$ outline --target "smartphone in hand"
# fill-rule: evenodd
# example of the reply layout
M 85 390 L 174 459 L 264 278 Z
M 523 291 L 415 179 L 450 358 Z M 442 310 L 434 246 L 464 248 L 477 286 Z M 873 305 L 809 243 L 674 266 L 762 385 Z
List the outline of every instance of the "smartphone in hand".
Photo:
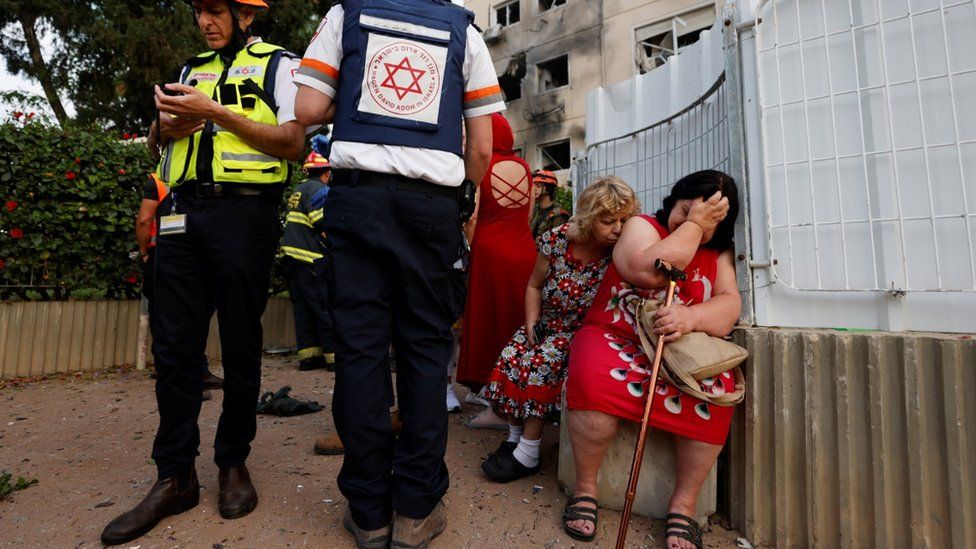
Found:
M 545 339 L 547 335 L 547 331 L 545 327 L 541 321 L 536 323 L 533 327 L 533 334 L 537 345 L 542 343 Z

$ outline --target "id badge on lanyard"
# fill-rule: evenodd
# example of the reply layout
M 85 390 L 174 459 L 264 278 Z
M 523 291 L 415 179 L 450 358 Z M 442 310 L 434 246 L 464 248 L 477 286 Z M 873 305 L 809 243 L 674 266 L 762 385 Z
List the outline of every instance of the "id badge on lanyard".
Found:
M 161 216 L 159 226 L 158 233 L 160 236 L 165 235 L 174 235 L 186 233 L 187 227 L 187 218 L 186 214 L 177 214 L 177 196 L 175 191 L 171 192 L 172 200 L 171 210 L 169 215 Z

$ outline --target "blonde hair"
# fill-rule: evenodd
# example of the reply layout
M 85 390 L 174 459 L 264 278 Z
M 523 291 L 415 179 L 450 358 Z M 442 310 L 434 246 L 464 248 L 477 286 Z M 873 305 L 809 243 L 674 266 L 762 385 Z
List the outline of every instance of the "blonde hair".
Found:
M 632 188 L 619 177 L 610 175 L 598 179 L 583 190 L 578 199 L 576 206 L 576 213 L 570 220 L 570 226 L 567 234 L 573 240 L 584 241 L 590 238 L 594 220 L 605 215 L 616 215 L 623 213 L 628 217 L 635 215 L 640 212 L 641 204 Z

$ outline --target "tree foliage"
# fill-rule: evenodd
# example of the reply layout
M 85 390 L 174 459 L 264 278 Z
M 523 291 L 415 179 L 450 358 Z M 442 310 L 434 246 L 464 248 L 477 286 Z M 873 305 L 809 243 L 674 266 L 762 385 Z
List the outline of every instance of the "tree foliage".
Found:
M 24 75 L 41 83 L 53 111 L 63 126 L 65 121 L 58 113 L 60 101 L 68 98 L 74 103 L 77 113 L 75 122 L 102 126 L 132 133 L 143 133 L 153 117 L 152 84 L 172 81 L 185 61 L 206 47 L 196 27 L 191 8 L 182 0 L 158 0 L 147 2 L 124 0 L 103 0 L 99 2 L 76 0 L 0 0 L 0 24 L 4 37 L 0 44 L 0 54 L 11 73 Z M 301 55 L 330 5 L 329 0 L 272 0 L 270 12 L 259 15 L 253 27 L 254 34 Z M 45 58 L 32 51 L 28 32 L 31 28 L 35 34 L 47 32 L 55 37 L 53 51 Z

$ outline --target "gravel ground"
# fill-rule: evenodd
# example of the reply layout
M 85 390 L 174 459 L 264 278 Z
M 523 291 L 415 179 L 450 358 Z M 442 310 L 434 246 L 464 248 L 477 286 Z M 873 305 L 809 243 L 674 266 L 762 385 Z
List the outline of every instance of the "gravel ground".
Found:
M 0 547 L 100 547 L 99 532 L 109 520 L 137 503 L 155 480 L 155 468 L 149 457 L 157 421 L 152 379 L 144 372 L 122 369 L 0 384 L 0 469 L 40 481 L 0 502 Z M 343 500 L 334 482 L 343 458 L 315 456 L 310 449 L 315 437 L 333 426 L 329 406 L 334 375 L 324 371 L 298 372 L 295 359 L 266 357 L 263 375 L 263 391 L 290 385 L 294 396 L 327 404 L 324 412 L 289 418 L 259 416 L 257 435 L 248 464 L 260 497 L 258 508 L 245 518 L 227 522 L 216 511 L 217 474 L 211 443 L 219 412 L 220 392 L 215 390 L 213 400 L 204 403 L 200 421 L 203 443 L 197 466 L 203 490 L 200 505 L 187 513 L 164 520 L 154 531 L 123 547 L 200 548 L 354 547 L 351 538 L 341 527 Z M 447 460 L 452 486 L 445 498 L 450 518 L 446 531 L 431 544 L 434 549 L 454 547 L 613 547 L 619 520 L 618 512 L 601 510 L 597 543 L 578 543 L 564 534 L 559 520 L 565 500 L 556 477 L 558 431 L 548 426 L 542 447 L 543 469 L 539 475 L 501 486 L 484 480 L 480 470 L 481 459 L 499 444 L 500 431 L 473 431 L 462 426 L 462 417 L 481 409 L 466 404 L 463 414 L 451 415 Z M 663 547 L 663 521 L 634 516 L 628 541 L 631 547 Z M 734 547 L 738 533 L 713 524 L 705 537 L 706 547 Z

